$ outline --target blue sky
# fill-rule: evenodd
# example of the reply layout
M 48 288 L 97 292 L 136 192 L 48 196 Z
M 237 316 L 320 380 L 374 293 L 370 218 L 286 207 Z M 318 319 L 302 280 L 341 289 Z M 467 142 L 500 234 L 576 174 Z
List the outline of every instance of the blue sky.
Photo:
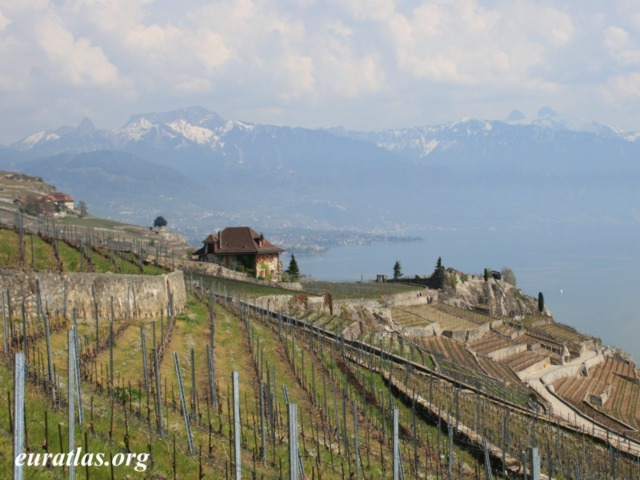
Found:
M 315 127 L 337 126 L 365 130 L 441 123 L 467 117 L 502 119 L 516 107 L 532 118 L 540 107 L 548 106 L 559 112 L 635 131 L 640 130 L 640 1 L 455 0 L 421 1 L 363 0 L 226 0 L 205 2 L 194 0 L 0 0 L 0 143 L 7 144 L 37 130 L 77 124 L 84 117 L 90 117 L 99 128 L 121 127 L 131 114 L 201 105 L 227 118 L 262 123 Z

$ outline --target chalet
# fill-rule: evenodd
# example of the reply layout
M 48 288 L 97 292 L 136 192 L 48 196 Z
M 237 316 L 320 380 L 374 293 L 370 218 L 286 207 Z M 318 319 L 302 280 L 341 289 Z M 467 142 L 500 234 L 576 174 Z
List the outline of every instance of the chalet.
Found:
M 64 215 L 68 211 L 74 209 L 74 200 L 71 195 L 61 192 L 56 191 L 42 196 L 28 195 L 25 197 L 21 197 L 14 199 L 13 203 L 26 212 L 32 214 L 48 214 L 56 216 Z
M 60 210 L 74 210 L 74 200 L 72 196 L 68 194 L 61 192 L 56 191 L 46 196 L 57 205 Z
M 282 265 L 278 255 L 285 251 L 274 245 L 255 231 L 249 227 L 228 227 L 216 234 L 211 234 L 203 241 L 204 245 L 194 253 L 198 260 L 215 263 L 239 271 L 243 271 L 257 278 L 280 281 L 282 272 Z

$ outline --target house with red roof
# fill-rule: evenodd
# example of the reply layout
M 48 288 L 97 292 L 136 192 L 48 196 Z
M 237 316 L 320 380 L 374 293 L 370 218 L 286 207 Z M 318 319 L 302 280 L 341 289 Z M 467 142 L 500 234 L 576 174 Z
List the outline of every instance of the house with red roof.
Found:
M 268 241 L 264 236 L 251 228 L 246 227 L 228 227 L 218 233 L 209 235 L 203 242 L 204 246 L 194 253 L 198 260 L 215 263 L 239 271 L 243 271 L 254 277 L 274 281 L 280 281 L 282 273 L 282 265 L 279 256 L 284 250 Z

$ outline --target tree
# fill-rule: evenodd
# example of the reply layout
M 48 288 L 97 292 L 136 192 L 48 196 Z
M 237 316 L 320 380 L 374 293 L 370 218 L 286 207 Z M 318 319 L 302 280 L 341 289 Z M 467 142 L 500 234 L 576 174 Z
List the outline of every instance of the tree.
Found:
M 293 281 L 297 280 L 299 278 L 300 274 L 299 268 L 294 254 L 292 254 L 286 273 L 288 274 L 290 280 Z
M 434 278 L 437 286 L 436 288 L 442 288 L 444 284 L 445 276 L 445 269 L 443 265 L 441 257 L 438 257 L 436 265 L 432 278 Z
M 538 309 L 540 313 L 543 313 L 544 311 L 544 297 L 542 292 L 539 292 L 538 297 Z
M 79 214 L 80 218 L 84 218 L 88 215 L 88 211 L 86 203 L 82 200 L 80 200 L 78 204 L 78 206 Z
M 508 267 L 503 267 L 501 270 L 502 281 L 503 280 L 508 283 L 515 287 L 517 282 L 516 277 L 513 271 Z
M 168 223 L 166 219 L 162 216 L 159 216 L 155 218 L 153 224 L 154 227 L 163 227 L 167 226 Z
M 401 265 L 399 261 L 397 259 L 396 261 L 393 268 L 393 278 L 394 280 L 398 280 L 401 276 L 403 276 Z
M 489 275 L 489 270 L 490 269 L 486 268 L 484 270 L 484 280 L 486 283 L 489 279 L 490 273 Z

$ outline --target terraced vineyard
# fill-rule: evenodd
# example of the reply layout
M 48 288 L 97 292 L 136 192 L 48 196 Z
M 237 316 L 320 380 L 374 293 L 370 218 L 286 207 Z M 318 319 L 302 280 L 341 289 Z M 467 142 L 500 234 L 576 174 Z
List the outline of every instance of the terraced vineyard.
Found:
M 620 429 L 620 424 L 612 423 L 603 413 L 617 419 L 636 430 L 640 430 L 640 404 L 639 400 L 640 390 L 639 380 L 633 366 L 621 358 L 607 356 L 604 362 L 596 367 L 591 369 L 588 377 L 572 377 L 560 379 L 554 383 L 556 393 L 587 414 L 595 417 L 603 423 L 614 425 Z M 607 401 L 601 406 L 592 403 L 588 405 L 585 400 L 589 394 L 601 395 L 606 389 L 610 391 Z M 640 438 L 639 433 L 623 428 L 630 435 L 636 438 Z
M 439 324 L 440 328 L 444 330 L 456 331 L 476 328 L 477 324 L 459 316 L 443 311 L 440 306 L 425 304 L 416 305 L 393 309 L 392 312 L 393 319 L 400 323 L 405 319 L 410 326 L 420 326 L 435 322 Z M 400 320 L 396 320 L 396 315 Z
M 521 372 L 534 365 L 543 362 L 549 363 L 548 355 L 532 351 L 525 351 L 511 356 L 505 359 L 503 362 L 516 372 Z
M 13 268 L 24 267 L 36 271 L 56 271 L 104 273 L 108 272 L 132 274 L 160 274 L 166 271 L 145 261 L 141 262 L 139 257 L 130 252 L 113 251 L 103 248 L 90 248 L 81 244 L 48 238 L 30 234 L 25 234 L 21 245 L 19 232 L 9 229 L 0 229 L 0 265 Z
M 392 465 L 392 406 L 400 407 L 401 453 L 407 474 L 419 479 L 428 473 L 444 476 L 448 465 L 439 459 L 439 450 L 448 451 L 444 437 L 436 447 L 438 434 L 429 422 L 411 420 L 411 409 L 389 398 L 381 378 L 354 372 L 340 357 L 338 344 L 322 338 L 305 337 L 292 328 L 256 321 L 233 304 L 210 306 L 207 294 L 191 300 L 186 311 L 175 316 L 151 319 L 118 318 L 100 323 L 97 334 L 93 319 L 76 319 L 82 378 L 84 424 L 76 424 L 77 445 L 91 451 L 104 451 L 109 459 L 120 453 L 148 453 L 147 474 L 160 475 L 152 478 L 232 478 L 237 464 L 233 453 L 235 440 L 231 372 L 238 372 L 240 397 L 241 458 L 237 459 L 246 478 L 281 478 L 288 470 L 287 402 L 298 404 L 299 459 L 308 478 L 341 478 L 359 473 L 365 478 L 383 478 L 390 474 Z M 67 451 L 66 385 L 67 339 L 70 320 L 53 320 L 50 347 L 55 375 L 52 382 L 48 377 L 46 336 L 42 334 L 30 336 L 26 423 L 30 452 Z M 467 479 L 482 468 L 472 456 L 457 448 L 452 452 L 454 476 Z M 2 358 L 0 394 L 7 398 L 13 395 L 10 353 Z M 51 466 L 26 468 L 27 478 L 60 478 L 68 467 Z M 0 447 L 10 452 L 9 412 L 4 404 L 0 412 Z M 184 385 L 186 406 L 182 406 L 172 351 L 176 352 Z M 110 468 L 90 468 L 92 478 L 111 478 Z M 131 466 L 114 466 L 116 479 L 134 473 Z M 158 352 L 160 389 L 156 391 L 153 351 Z M 184 416 L 186 410 L 195 450 L 190 451 Z M 11 476 L 10 462 L 4 462 L 0 472 L 5 478 Z M 413 439 L 420 452 L 418 464 L 412 455 Z M 208 362 L 213 338 L 213 364 Z M 54 428 L 60 423 L 60 443 Z M 14 350 L 22 341 L 16 336 Z M 367 392 L 364 385 L 374 386 Z
M 470 310 L 459 308 L 454 307 L 443 303 L 434 304 L 434 308 L 438 310 L 453 316 L 467 321 L 476 326 L 484 324 L 492 320 L 495 320 L 495 318 L 476 312 Z
M 392 316 L 393 320 L 404 328 L 419 327 L 428 325 L 436 321 L 424 315 L 415 308 L 407 307 L 402 308 L 392 308 Z
M 578 332 L 573 328 L 563 325 L 553 322 L 555 323 L 548 323 L 540 325 L 534 328 L 537 331 L 541 331 L 555 339 L 560 343 L 578 343 L 592 338 Z
M 491 332 L 469 343 L 469 348 L 475 352 L 487 355 L 498 350 L 512 346 L 514 343 L 509 339 Z
M 366 355 L 359 346 L 361 342 L 350 342 L 338 348 L 348 352 L 347 358 L 351 361 L 351 366 L 346 365 L 355 378 L 360 378 L 362 387 L 367 391 L 359 391 L 365 396 L 374 392 L 378 378 L 393 385 L 394 395 L 415 409 L 419 405 L 422 413 L 426 414 L 424 409 L 436 414 L 437 425 L 450 425 L 454 431 L 466 432 L 470 425 L 475 432 L 485 432 L 485 439 L 495 447 L 496 456 L 506 458 L 505 470 L 522 468 L 517 459 L 525 444 L 534 443 L 541 447 L 543 458 L 543 471 L 553 474 L 554 478 L 574 478 L 576 471 L 589 472 L 589 478 L 608 478 L 617 474 L 610 469 L 611 452 L 586 442 L 583 432 L 573 430 L 564 424 L 550 423 L 544 418 L 512 405 L 506 408 L 502 405 L 468 389 L 464 390 L 454 388 L 448 383 L 418 364 L 396 364 L 398 357 L 387 361 L 383 352 Z M 636 460 L 619 457 L 615 458 L 613 470 L 635 472 Z M 300 339 L 318 338 L 318 332 L 302 323 L 293 320 L 301 329 L 296 329 L 294 335 Z M 477 450 L 478 444 L 474 443 L 474 436 L 460 433 L 459 441 L 467 445 L 470 450 Z M 382 391 L 371 395 L 383 404 L 392 398 L 391 393 Z M 268 314 L 267 321 L 275 322 L 275 314 Z M 278 320 L 278 328 L 283 328 Z

